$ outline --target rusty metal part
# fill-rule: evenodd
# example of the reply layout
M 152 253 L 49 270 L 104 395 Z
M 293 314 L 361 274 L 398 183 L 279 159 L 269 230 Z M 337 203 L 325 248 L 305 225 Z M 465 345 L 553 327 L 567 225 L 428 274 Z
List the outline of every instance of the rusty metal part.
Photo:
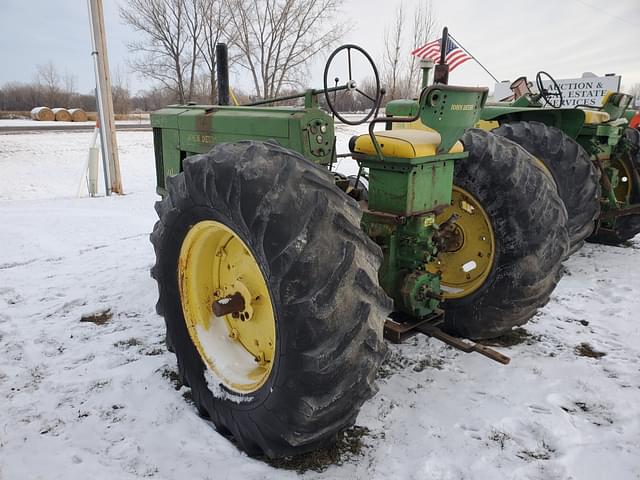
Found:
M 463 247 L 464 237 L 461 229 L 457 226 L 456 221 L 460 218 L 459 215 L 454 213 L 446 220 L 440 224 L 438 229 L 434 234 L 434 238 L 439 251 L 446 252 L 456 251 Z
M 601 214 L 600 220 L 612 220 L 619 217 L 636 214 L 640 214 L 640 205 L 633 205 L 633 206 L 621 208 L 611 209 Z
M 417 327 L 417 329 L 423 333 L 439 340 L 453 347 L 466 353 L 475 352 L 479 353 L 492 360 L 505 365 L 509 364 L 511 359 L 507 356 L 489 347 L 471 341 L 467 339 L 463 339 L 452 336 L 444 332 L 437 327 L 424 324 Z
M 408 218 L 424 216 L 430 214 L 439 215 L 442 211 L 448 207 L 448 205 L 437 205 L 432 208 L 411 213 L 405 215 L 401 215 L 372 210 L 365 208 L 363 210 L 364 212 L 381 220 L 381 223 L 398 224 L 403 224 Z
M 602 160 L 597 159 L 593 161 L 601 174 L 601 181 L 606 193 L 607 193 L 607 196 L 611 201 L 612 197 L 614 201 L 616 200 L 612 185 L 603 163 Z
M 220 299 L 214 302 L 212 306 L 214 315 L 220 317 L 230 314 L 237 318 L 241 312 L 245 310 L 245 300 L 239 291 L 234 294 Z
M 419 333 L 424 334 L 437 339 L 465 353 L 476 352 L 488 358 L 504 365 L 509 365 L 511 358 L 489 347 L 471 341 L 467 339 L 463 339 L 452 336 L 441 330 L 437 325 L 443 321 L 443 312 L 439 309 L 438 312 L 421 320 L 412 320 L 408 317 L 389 319 L 385 322 L 384 331 L 384 335 L 386 339 L 393 343 L 400 343 L 404 340 Z
M 421 332 L 416 328 L 423 324 L 428 324 L 437 325 L 443 321 L 443 310 L 437 310 L 436 313 L 419 320 L 412 317 L 404 316 L 400 317 L 396 316 L 392 319 L 387 319 L 384 328 L 384 337 L 389 341 L 393 343 L 400 343 L 404 340 Z

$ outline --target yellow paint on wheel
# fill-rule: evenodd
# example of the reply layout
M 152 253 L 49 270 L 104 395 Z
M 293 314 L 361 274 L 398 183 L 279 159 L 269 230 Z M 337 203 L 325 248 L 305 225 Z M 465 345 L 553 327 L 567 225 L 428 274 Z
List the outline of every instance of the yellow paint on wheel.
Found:
M 242 394 L 251 393 L 263 386 L 272 370 L 276 349 L 276 324 L 273 306 L 265 278 L 259 264 L 244 241 L 229 227 L 217 221 L 205 220 L 193 226 L 186 235 L 181 248 L 178 267 L 180 296 L 186 325 L 191 338 L 205 364 L 229 389 Z M 213 303 L 239 293 L 244 299 L 244 310 L 217 318 L 213 313 Z
M 440 273 L 442 291 L 445 299 L 453 299 L 465 297 L 478 289 L 486 280 L 493 265 L 495 253 L 495 239 L 493 230 L 488 216 L 475 197 L 461 187 L 453 186 L 451 206 L 438 215 L 436 222 L 441 224 L 450 218 L 454 213 L 458 217 L 454 225 L 455 240 L 450 242 L 448 250 L 439 252 L 436 261 L 426 266 L 431 273 Z

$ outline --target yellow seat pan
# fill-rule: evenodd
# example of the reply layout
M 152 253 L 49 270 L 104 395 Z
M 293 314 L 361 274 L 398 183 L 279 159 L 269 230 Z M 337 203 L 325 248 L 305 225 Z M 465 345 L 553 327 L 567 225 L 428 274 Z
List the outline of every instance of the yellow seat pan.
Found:
M 385 157 L 406 158 L 415 158 L 436 155 L 437 150 L 441 142 L 441 138 L 440 134 L 434 131 L 414 129 L 399 129 L 397 130 L 389 130 L 381 132 L 376 132 L 376 138 Z M 370 155 L 376 155 L 375 147 L 371 138 L 368 134 L 361 135 L 356 139 L 354 152 Z M 462 143 L 458 141 L 451 149 L 448 153 L 459 153 L 464 151 Z
M 608 112 L 593 110 L 583 110 L 585 114 L 585 124 L 598 124 L 610 121 L 610 116 Z

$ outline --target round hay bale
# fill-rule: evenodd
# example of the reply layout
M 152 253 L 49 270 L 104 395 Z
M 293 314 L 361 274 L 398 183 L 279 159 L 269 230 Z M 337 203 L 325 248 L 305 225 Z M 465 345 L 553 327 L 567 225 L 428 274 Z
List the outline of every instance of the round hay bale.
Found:
M 36 107 L 31 110 L 30 114 L 32 119 L 39 121 L 55 121 L 55 115 L 51 109 L 45 106 L 40 107 Z
M 53 108 L 52 111 L 54 113 L 56 122 L 57 121 L 61 121 L 68 122 L 72 121 L 72 118 L 68 110 L 64 108 Z
M 85 122 L 88 120 L 86 112 L 83 109 L 79 108 L 72 108 L 74 109 L 69 109 L 68 111 L 71 116 L 73 122 Z

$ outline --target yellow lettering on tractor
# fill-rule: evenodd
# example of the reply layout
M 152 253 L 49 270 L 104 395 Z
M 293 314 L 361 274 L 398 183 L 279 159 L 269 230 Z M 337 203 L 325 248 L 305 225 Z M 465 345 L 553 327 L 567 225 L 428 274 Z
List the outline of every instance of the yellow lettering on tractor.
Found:
M 187 141 L 189 142 L 206 143 L 210 144 L 214 142 L 214 139 L 212 135 L 192 134 L 191 134 L 187 136 Z
M 471 104 L 452 104 L 451 106 L 451 110 L 456 111 L 471 111 L 475 109 L 475 105 Z

